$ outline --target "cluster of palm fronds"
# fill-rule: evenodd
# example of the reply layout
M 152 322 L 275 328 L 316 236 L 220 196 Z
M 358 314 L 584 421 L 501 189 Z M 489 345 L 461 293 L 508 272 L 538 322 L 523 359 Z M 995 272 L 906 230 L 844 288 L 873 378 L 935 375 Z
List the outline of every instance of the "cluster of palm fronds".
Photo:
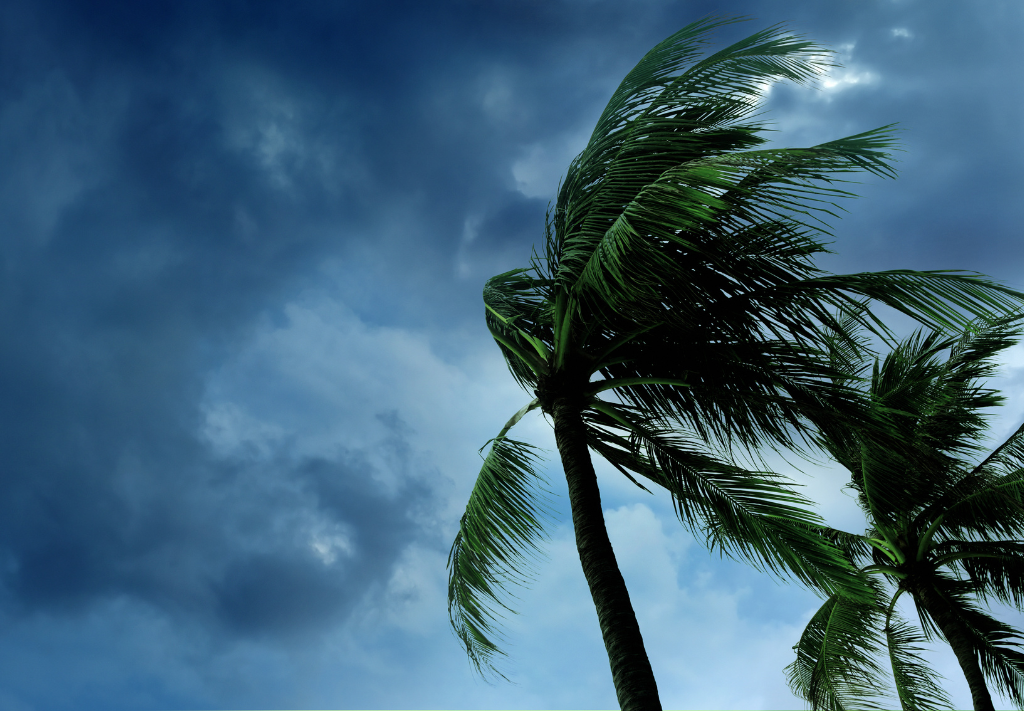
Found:
M 1011 341 L 1012 321 L 1024 295 L 972 274 L 902 270 L 834 276 L 815 267 L 812 257 L 825 251 L 826 219 L 836 216 L 848 173 L 892 176 L 893 129 L 888 126 L 807 149 L 766 149 L 758 114 L 764 86 L 776 80 L 811 81 L 831 66 L 827 50 L 774 26 L 701 59 L 708 33 L 726 20 L 703 20 L 684 28 L 651 50 L 617 88 L 583 152 L 571 164 L 546 223 L 544 253 L 531 259 L 531 267 L 495 276 L 485 286 L 486 323 L 517 382 L 536 396 L 505 425 L 487 453 L 450 555 L 449 607 L 452 625 L 478 670 L 494 669 L 496 619 L 509 610 L 507 583 L 524 582 L 544 529 L 543 491 L 530 445 L 510 439 L 507 432 L 534 408 L 552 415 L 566 475 L 579 487 L 592 469 L 587 450 L 603 457 L 640 488 L 653 485 L 671 494 L 680 520 L 716 548 L 821 591 L 829 600 L 807 628 L 790 675 L 794 689 L 817 707 L 842 708 L 879 689 L 882 668 L 871 657 L 887 648 L 900 699 L 910 708 L 940 705 L 944 698 L 916 655 L 917 638 L 908 626 L 882 605 L 886 591 L 872 572 L 895 578 L 917 598 L 934 593 L 970 630 L 984 673 L 1001 679 L 1000 688 L 1021 700 L 1020 666 L 1007 629 L 963 601 L 967 592 L 941 576 L 938 566 L 962 569 L 992 595 L 1019 596 L 1016 541 L 967 540 L 982 531 L 1017 537 L 1023 440 L 1013 439 L 974 470 L 965 464 L 983 430 L 978 408 L 996 403 L 996 396 L 977 385 L 992 355 Z M 764 447 L 806 449 L 822 446 L 847 467 L 877 530 L 861 537 L 829 530 L 784 476 L 740 467 L 734 454 Z M 888 305 L 935 331 L 900 346 L 865 379 L 866 332 L 889 339 L 892 335 L 868 307 L 870 302 Z M 618 658 L 617 626 L 601 623 L 622 707 L 653 708 L 657 695 L 633 696 L 629 688 L 654 685 L 643 650 Z M 600 618 L 605 612 L 601 590 L 621 584 L 609 545 L 599 554 L 614 575 L 586 571 Z M 575 528 L 604 526 L 603 518 L 572 500 Z M 952 330 L 974 329 L 955 344 L 944 335 Z M 919 581 L 928 565 L 934 590 Z M 626 667 L 641 675 L 619 683 Z M 952 349 L 945 364 L 935 359 L 942 349 Z
M 983 409 L 1000 404 L 1003 397 L 983 384 L 995 371 L 994 357 L 1020 335 L 1019 317 L 979 323 L 959 337 L 920 331 L 896 346 L 882 360 L 842 355 L 850 380 L 872 369 L 862 383 L 875 415 L 888 424 L 857 441 L 840 443 L 822 437 L 821 446 L 851 473 L 851 484 L 871 526 L 862 536 L 830 530 L 825 532 L 864 573 L 881 576 L 873 581 L 874 599 L 867 604 L 832 595 L 813 617 L 796 646 L 797 660 L 786 669 L 792 689 L 816 708 L 868 708 L 893 696 L 882 667 L 889 666 L 895 694 L 904 709 L 949 708 L 951 703 L 918 652 L 923 641 L 938 636 L 953 646 L 979 707 L 992 707 L 985 678 L 1019 707 L 1024 705 L 1024 635 L 979 609 L 975 601 L 992 599 L 1024 608 L 1024 426 L 976 464 L 987 431 Z M 895 602 L 904 593 L 911 594 L 925 634 L 923 638 L 896 613 Z

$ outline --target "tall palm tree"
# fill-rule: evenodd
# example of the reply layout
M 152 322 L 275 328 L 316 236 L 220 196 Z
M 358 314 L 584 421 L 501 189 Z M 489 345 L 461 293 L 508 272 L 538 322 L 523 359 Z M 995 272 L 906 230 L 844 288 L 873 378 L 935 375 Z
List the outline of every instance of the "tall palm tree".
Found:
M 811 257 L 826 250 L 820 239 L 836 199 L 851 194 L 837 187 L 842 175 L 862 170 L 881 176 L 892 175 L 886 150 L 894 145 L 890 126 L 805 149 L 760 149 L 762 125 L 754 120 L 765 88 L 774 80 L 811 81 L 829 66 L 828 51 L 774 26 L 700 60 L 710 30 L 735 20 L 704 19 L 681 29 L 651 50 L 623 80 L 599 119 L 588 145 L 572 162 L 546 224 L 545 254 L 531 257 L 531 267 L 493 276 L 484 288 L 486 322 L 516 380 L 535 395 L 492 440 L 449 556 L 449 616 L 477 671 L 497 671 L 496 619 L 509 609 L 508 583 L 529 580 L 529 561 L 543 535 L 545 505 L 533 447 L 507 437 L 510 428 L 534 408 L 551 417 L 568 488 L 578 552 L 597 612 L 621 708 L 660 709 L 657 688 L 634 612 L 608 537 L 590 451 L 597 452 L 634 483 L 645 481 L 670 491 L 681 522 L 707 534 L 710 546 L 832 593 L 868 600 L 872 591 L 837 548 L 812 529 L 820 521 L 781 476 L 738 468 L 729 455 L 733 448 L 798 446 L 818 427 L 841 439 L 843 417 L 857 419 L 858 396 L 852 388 L 834 385 L 825 346 L 838 304 L 871 297 L 934 327 L 966 324 L 963 312 L 973 316 L 1009 309 L 1024 296 L 974 275 L 902 271 L 835 276 L 814 268 Z M 884 328 L 866 311 L 860 317 L 871 328 Z
M 983 387 L 981 379 L 994 374 L 993 356 L 1013 343 L 1020 330 L 1011 319 L 982 324 L 958 338 L 919 332 L 896 347 L 880 365 L 876 359 L 868 388 L 871 407 L 894 424 L 889 439 L 874 432 L 868 440 L 822 441 L 825 448 L 852 474 L 852 486 L 871 527 L 864 535 L 822 530 L 863 572 L 881 576 L 871 582 L 875 598 L 867 603 L 832 595 L 808 623 L 796 647 L 798 659 L 786 668 L 791 689 L 818 709 L 864 708 L 890 688 L 876 658 L 887 657 L 903 709 L 950 708 L 950 701 L 916 651 L 922 638 L 894 609 L 903 592 L 912 596 L 927 640 L 936 632 L 951 646 L 967 679 L 975 709 L 994 709 L 985 678 L 1024 709 L 1024 635 L 981 610 L 973 600 L 990 598 L 1024 607 L 1024 425 L 976 465 L 969 462 L 982 451 L 986 420 L 980 410 L 1003 402 L 997 391 Z M 841 354 L 847 371 L 853 376 L 871 367 L 863 359 Z M 938 356 L 948 349 L 944 363 Z

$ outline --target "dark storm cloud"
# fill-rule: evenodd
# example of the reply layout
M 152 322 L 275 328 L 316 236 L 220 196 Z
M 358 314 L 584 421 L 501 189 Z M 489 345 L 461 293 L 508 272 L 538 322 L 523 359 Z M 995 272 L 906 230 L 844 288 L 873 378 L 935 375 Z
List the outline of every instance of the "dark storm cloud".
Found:
M 368 485 L 353 485 L 321 508 L 314 493 L 283 498 L 265 493 L 292 480 L 318 482 L 326 475 L 363 482 L 367 468 L 350 472 L 344 461 L 282 461 L 278 470 L 250 466 L 231 475 L 195 439 L 202 374 L 252 316 L 360 218 L 363 197 L 342 173 L 358 169 L 359 156 L 345 132 L 359 130 L 325 86 L 314 100 L 301 96 L 308 67 L 322 65 L 315 44 L 297 66 L 274 66 L 282 84 L 299 86 L 297 103 L 259 123 L 259 100 L 232 91 L 222 51 L 236 59 L 257 53 L 244 37 L 222 39 L 209 29 L 224 20 L 195 4 L 85 4 L 4 10 L 4 98 L 0 119 L 3 287 L 0 397 L 4 404 L 0 441 L 5 464 L 0 475 L 0 546 L 4 551 L 3 589 L 11 611 L 79 612 L 95 600 L 126 593 L 190 615 L 214 615 L 235 631 L 288 631 L 342 610 L 384 575 L 415 529 L 402 506 L 383 499 Z M 255 525 L 242 543 L 230 534 L 246 515 L 267 524 L 302 512 L 353 528 L 353 558 L 325 566 L 298 540 L 269 545 L 270 529 Z M 302 42 L 285 25 L 286 47 L 269 47 L 264 63 L 291 54 Z M 387 80 L 385 67 L 378 76 L 348 71 L 360 91 Z M 253 33 L 260 35 L 274 19 L 255 15 Z M 343 40 L 341 54 L 360 50 Z
M 195 438 L 204 369 L 215 363 L 252 319 L 314 264 L 372 224 L 374 213 L 394 199 L 417 199 L 424 221 L 411 241 L 435 268 L 451 258 L 467 210 L 483 216 L 473 255 L 509 254 L 533 243 L 544 202 L 493 188 L 505 182 L 520 140 L 571 122 L 550 98 L 553 92 L 595 100 L 595 90 L 543 78 L 552 58 L 549 39 L 567 19 L 541 5 L 485 11 L 475 3 L 426 12 L 417 2 L 382 13 L 367 6 L 176 3 L 41 3 L 4 10 L 1 208 L 8 235 L 0 247 L 6 274 L 0 318 L 8 338 L 0 354 L 4 404 L 1 544 L 9 561 L 3 581 L 12 609 L 76 611 L 103 597 L 128 593 L 189 614 L 217 614 L 236 630 L 285 629 L 322 617 L 386 573 L 410 529 L 401 506 L 374 506 L 370 491 L 338 493 L 325 484 L 325 473 L 347 482 L 343 462 L 285 463 L 277 473 L 255 466 L 228 475 Z M 247 511 L 271 520 L 282 499 L 252 493 L 232 499 L 243 478 L 263 482 L 310 481 L 328 514 L 363 534 L 358 563 L 345 563 L 343 576 L 290 546 L 248 552 L 226 532 Z M 291 512 L 308 510 L 308 501 L 285 498 Z M 525 43 L 539 51 L 524 63 L 520 54 Z
M 277 310 L 333 260 L 348 270 L 336 289 L 367 322 L 479 327 L 481 282 L 496 271 L 527 265 L 530 245 L 541 241 L 547 197 L 521 193 L 512 167 L 536 146 L 557 154 L 559 141 L 584 140 L 617 83 L 647 49 L 676 29 L 710 12 L 752 14 L 759 19 L 724 31 L 732 40 L 779 21 L 817 41 L 853 45 L 850 63 L 879 77 L 815 102 L 785 87 L 772 93 L 772 119 L 795 140 L 825 140 L 898 121 L 905 130 L 898 181 L 868 181 L 837 230 L 835 270 L 964 267 L 991 273 L 1019 287 L 1021 112 L 1019 63 L 1009 63 L 1020 22 L 1018 5 L 908 2 L 833 3 L 515 2 L 38 2 L 0 7 L 0 602 L 0 621 L 49 614 L 59 621 L 123 598 L 220 636 L 280 640 L 321 630 L 385 584 L 405 545 L 416 539 L 443 550 L 430 519 L 439 495 L 428 466 L 416 464 L 398 413 L 381 416 L 389 438 L 325 457 L 299 453 L 282 445 L 264 457 L 216 454 L 202 437 L 205 377 L 239 350 L 262 314 Z M 267 410 L 288 398 L 255 376 L 237 389 L 266 390 Z
M 462 262 L 470 273 L 483 273 L 492 274 L 526 266 L 532 248 L 536 247 L 539 254 L 543 249 L 543 227 L 548 203 L 541 199 L 524 197 L 520 192 L 509 191 L 496 200 L 482 215 L 471 217 L 465 228 L 467 241 L 462 254 Z
M 385 581 L 397 556 L 413 537 L 423 535 L 396 498 L 411 500 L 421 507 L 429 504 L 431 493 L 421 483 L 405 486 L 393 496 L 385 495 L 371 475 L 372 469 L 364 460 L 342 463 L 312 458 L 284 473 L 284 478 L 295 480 L 313 496 L 312 512 L 328 521 L 344 524 L 352 533 L 345 549 L 334 554 L 340 559 L 328 564 L 297 545 L 283 546 L 271 553 L 258 553 L 233 560 L 213 587 L 218 618 L 233 631 L 245 634 L 289 633 L 325 629 L 358 602 L 369 584 Z M 262 504 L 270 512 L 273 508 L 273 503 L 265 500 Z
M 821 141 L 897 122 L 903 151 L 895 154 L 898 177 L 895 181 L 866 180 L 852 189 L 864 199 L 848 203 L 836 230 L 838 257 L 827 261 L 829 267 L 843 270 L 904 268 L 977 270 L 1018 286 L 1024 253 L 1020 248 L 1024 203 L 1017 198 L 1024 147 L 1016 133 L 1024 120 L 1024 101 L 1019 90 L 1024 74 L 1019 62 L 1010 62 L 1012 35 L 1002 29 L 1021 22 L 1020 7 L 1013 3 L 998 3 L 985 9 L 954 3 L 941 6 L 911 2 L 849 4 L 842 13 L 830 12 L 827 5 L 806 5 L 786 23 L 806 36 L 827 43 L 854 73 L 866 80 L 838 92 L 831 100 L 800 104 L 795 91 L 782 85 L 773 94 L 769 117 L 782 131 L 812 115 L 828 133 L 813 136 Z
M 356 451 L 331 460 L 307 457 L 259 463 L 235 460 L 215 465 L 202 460 L 199 452 L 176 457 L 168 451 L 126 458 L 123 445 L 93 442 L 93 450 L 121 453 L 122 460 L 57 464 L 39 457 L 34 460 L 42 477 L 5 480 L 4 535 L 9 561 L 1 579 L 10 611 L 74 612 L 96 600 L 127 594 L 240 635 L 292 634 L 320 628 L 344 614 L 372 585 L 384 582 L 396 557 L 414 536 L 423 541 L 432 537 L 415 521 L 417 512 L 432 505 L 433 495 L 422 483 L 407 479 L 391 492 L 376 481 L 374 466 Z M 400 469 L 407 454 L 399 437 L 378 446 L 391 449 Z
M 80 612 L 99 600 L 128 594 L 174 613 L 209 620 L 236 634 L 285 634 L 318 625 L 347 610 L 374 582 L 384 579 L 401 548 L 418 530 L 402 507 L 364 483 L 368 466 L 338 461 L 281 460 L 276 468 L 217 462 L 196 439 L 203 372 L 252 316 L 359 217 L 359 195 L 330 184 L 337 175 L 274 134 L 249 136 L 229 124 L 253 107 L 218 84 L 214 42 L 194 37 L 203 30 L 170 4 L 134 18 L 132 6 L 109 10 L 98 5 L 77 17 L 52 8 L 33 20 L 65 19 L 36 56 L 38 64 L 11 78 L 2 115 L 4 260 L 0 397 L 4 403 L 0 440 L 5 462 L 0 478 L 0 543 L 6 560 L 2 581 L 9 612 Z M 310 150 L 339 152 L 342 169 L 351 156 L 324 124 L 338 115 L 329 96 L 293 116 L 288 126 Z M 304 516 L 352 528 L 352 557 L 327 564 L 314 556 L 298 519 Z M 327 473 L 344 480 L 345 497 L 320 506 L 314 484 Z

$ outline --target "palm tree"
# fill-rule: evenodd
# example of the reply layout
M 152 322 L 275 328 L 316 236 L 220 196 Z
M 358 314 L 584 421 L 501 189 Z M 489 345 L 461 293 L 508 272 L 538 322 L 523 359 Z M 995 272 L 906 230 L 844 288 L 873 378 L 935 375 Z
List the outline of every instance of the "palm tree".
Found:
M 894 424 L 889 438 L 877 436 L 836 442 L 826 439 L 821 443 L 852 475 L 852 486 L 871 527 L 863 536 L 822 529 L 864 573 L 879 574 L 894 590 L 873 579 L 874 600 L 865 603 L 831 595 L 809 622 L 796 646 L 797 660 L 786 668 L 791 689 L 817 709 L 870 708 L 868 700 L 889 690 L 875 657 L 887 655 L 902 709 L 950 708 L 950 701 L 916 652 L 922 637 L 895 612 L 895 603 L 904 592 L 912 596 L 927 640 L 936 632 L 951 646 L 966 677 L 976 710 L 994 709 L 985 678 L 1024 709 L 1024 654 L 1017 648 L 1024 635 L 982 611 L 973 600 L 993 598 L 1024 610 L 1024 473 L 1024 425 L 978 464 L 970 464 L 971 455 L 980 453 L 986 423 L 980 409 L 1000 404 L 1004 399 L 979 381 L 994 372 L 993 355 L 1011 345 L 1020 331 L 1011 318 L 979 325 L 959 338 L 919 332 L 896 347 L 880 365 L 876 359 L 868 390 L 872 409 Z M 848 352 L 838 358 L 852 376 L 870 367 L 861 357 Z M 948 348 L 945 363 L 937 356 Z
M 765 149 L 755 117 L 765 87 L 775 80 L 810 81 L 829 66 L 828 51 L 774 26 L 699 60 L 710 30 L 735 20 L 704 19 L 682 29 L 652 49 L 623 80 L 599 119 L 588 145 L 571 164 L 546 223 L 545 255 L 531 257 L 531 267 L 496 275 L 484 286 L 485 320 L 515 379 L 536 397 L 511 418 L 490 445 L 448 558 L 450 621 L 478 672 L 497 672 L 496 619 L 509 610 L 508 583 L 529 581 L 529 561 L 543 535 L 545 504 L 533 446 L 508 438 L 509 429 L 534 408 L 551 417 L 567 484 L 578 551 L 598 616 L 621 708 L 660 709 L 656 685 L 638 625 L 606 531 L 591 450 L 635 483 L 649 482 L 670 491 L 681 522 L 707 535 L 710 546 L 824 590 L 867 601 L 872 591 L 839 550 L 812 528 L 821 522 L 780 475 L 738 468 L 729 454 L 734 448 L 797 447 L 820 427 L 841 439 L 843 418 L 858 420 L 858 393 L 833 383 L 825 346 L 837 306 L 859 298 L 874 298 L 931 326 L 962 325 L 971 317 L 1009 309 L 1024 296 L 971 274 L 901 271 L 833 276 L 814 267 L 811 257 L 824 250 L 822 220 L 847 192 L 836 186 L 842 175 L 862 170 L 881 176 L 893 175 L 885 149 L 893 147 L 892 128 L 886 127 L 805 149 Z M 860 318 L 871 328 L 885 328 L 865 311 Z

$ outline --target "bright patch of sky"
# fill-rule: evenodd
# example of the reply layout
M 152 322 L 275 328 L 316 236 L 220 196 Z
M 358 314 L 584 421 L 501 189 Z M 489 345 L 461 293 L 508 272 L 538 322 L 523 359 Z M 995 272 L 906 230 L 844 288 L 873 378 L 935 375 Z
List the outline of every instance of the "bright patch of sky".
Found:
M 820 82 L 820 86 L 827 100 L 831 100 L 835 94 L 859 85 L 872 85 L 879 81 L 879 75 L 853 59 L 856 43 L 849 42 L 838 46 L 836 56 L 836 60 L 840 67 L 830 68 Z
M 566 135 L 554 140 L 535 143 L 524 148 L 522 156 L 514 162 L 511 169 L 516 187 L 525 197 L 546 199 L 555 202 L 559 181 L 563 179 L 570 163 L 586 146 L 593 128 L 589 128 Z

